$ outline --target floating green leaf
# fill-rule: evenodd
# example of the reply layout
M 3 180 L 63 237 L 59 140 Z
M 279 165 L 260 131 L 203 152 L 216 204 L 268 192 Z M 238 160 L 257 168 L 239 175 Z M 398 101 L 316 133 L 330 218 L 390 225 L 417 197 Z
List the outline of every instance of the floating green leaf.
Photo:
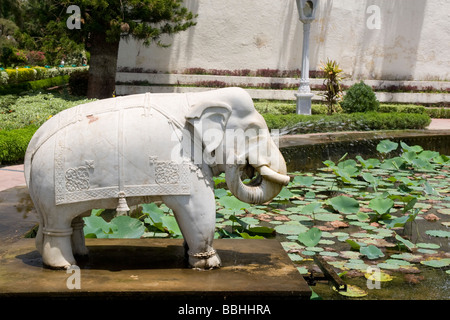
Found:
M 298 236 L 298 240 L 306 246 L 309 247 L 313 247 L 318 244 L 320 240 L 322 235 L 322 231 L 319 229 L 315 227 L 314 227 L 307 231 L 308 232 L 300 233 Z
M 328 200 L 328 202 L 335 210 L 345 214 L 357 213 L 359 210 L 359 205 L 358 201 L 352 198 L 345 196 L 338 196 Z
M 415 245 L 419 248 L 430 249 L 439 249 L 440 247 L 439 245 L 432 243 L 418 243 Z
M 238 212 L 244 209 L 250 208 L 250 204 L 244 202 L 240 200 L 233 196 L 224 196 L 218 200 L 219 204 L 220 204 L 226 208 L 234 212 Z
M 427 230 L 425 233 L 431 236 L 438 237 L 450 237 L 450 233 L 449 231 L 439 230 Z
M 436 268 L 440 268 L 449 266 L 450 264 L 450 258 L 445 258 L 447 259 L 437 259 L 421 261 L 420 263 L 424 265 Z
M 276 226 L 275 229 L 277 233 L 289 235 L 298 235 L 299 233 L 307 231 L 309 229 L 305 226 L 298 223 L 293 224 L 295 223 L 290 224 L 286 223 L 285 224 Z
M 314 219 L 320 221 L 324 221 L 329 222 L 338 220 L 342 220 L 342 216 L 338 214 L 328 213 L 318 213 L 314 215 Z
M 384 253 L 377 247 L 373 245 L 368 245 L 370 246 L 365 246 L 360 248 L 360 253 L 367 256 L 367 258 L 372 259 L 377 259 L 384 256 Z
M 312 185 L 315 181 L 315 178 L 310 176 L 295 176 L 292 182 L 293 182 L 294 185 L 303 185 L 308 187 Z
M 302 208 L 301 213 L 304 214 L 309 215 L 313 214 L 319 210 L 322 206 L 322 204 L 318 202 L 314 202 L 314 203 L 309 204 Z
M 393 206 L 394 206 L 394 202 L 392 199 L 383 197 L 384 196 L 380 196 L 373 199 L 369 202 L 369 207 L 380 215 L 388 214 Z
M 289 200 L 289 199 L 294 197 L 295 196 L 288 188 L 284 187 L 283 188 L 279 194 L 273 199 L 276 200 Z
M 359 287 L 355 285 L 347 285 L 347 290 L 345 291 L 339 291 L 334 288 L 336 287 L 333 287 L 333 290 L 338 292 L 339 294 L 347 297 L 356 298 L 363 297 L 368 295 L 368 292 Z

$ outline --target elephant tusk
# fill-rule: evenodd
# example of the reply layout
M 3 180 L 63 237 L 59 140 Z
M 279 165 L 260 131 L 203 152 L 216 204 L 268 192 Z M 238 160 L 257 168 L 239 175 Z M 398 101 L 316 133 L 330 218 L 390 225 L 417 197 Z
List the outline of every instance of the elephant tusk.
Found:
M 284 185 L 284 186 L 288 185 L 290 181 L 290 177 L 286 175 L 278 173 L 267 166 L 263 166 L 256 168 L 256 169 L 262 176 L 268 180 L 278 184 Z

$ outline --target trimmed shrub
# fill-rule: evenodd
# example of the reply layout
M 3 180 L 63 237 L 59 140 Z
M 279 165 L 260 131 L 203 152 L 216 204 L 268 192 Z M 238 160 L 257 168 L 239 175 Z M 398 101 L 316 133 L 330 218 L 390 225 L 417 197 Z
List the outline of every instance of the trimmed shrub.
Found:
M 69 75 L 74 72 L 88 69 L 88 67 L 75 67 L 53 68 L 35 67 L 30 68 L 6 69 L 4 71 L 0 71 L 0 85 L 8 85 L 31 81 L 46 79 L 55 77 L 60 76 Z
M 427 109 L 423 106 L 415 105 L 405 105 L 385 104 L 381 104 L 378 111 L 380 112 L 387 113 L 397 112 L 398 113 L 425 113 Z
M 10 163 L 14 163 L 18 162 L 23 161 L 27 147 L 33 135 L 36 131 L 38 127 L 32 126 L 27 127 L 13 130 L 9 131 L 0 130 L 0 164 Z
M 371 87 L 367 85 L 362 81 L 359 83 L 355 84 L 349 88 L 345 95 L 343 100 L 340 104 L 344 112 L 348 113 L 363 112 L 377 111 L 380 104 L 376 97 L 376 96 Z
M 426 113 L 432 118 L 439 119 L 450 119 L 450 108 L 426 108 Z
M 37 90 L 56 86 L 60 86 L 66 84 L 69 80 L 69 76 L 68 75 L 64 76 L 59 76 L 51 78 L 19 83 L 15 84 L 8 85 L 0 87 L 0 95 L 7 94 L 18 94 L 22 92 L 33 90 Z
M 423 129 L 427 127 L 431 121 L 430 117 L 426 114 L 390 113 L 383 113 L 370 112 L 366 113 L 336 114 L 330 116 L 320 115 L 313 115 L 309 116 L 293 114 L 283 115 L 263 114 L 269 129 L 282 129 L 290 134 L 300 134 L 324 132 L 353 131 L 391 130 L 418 129 Z

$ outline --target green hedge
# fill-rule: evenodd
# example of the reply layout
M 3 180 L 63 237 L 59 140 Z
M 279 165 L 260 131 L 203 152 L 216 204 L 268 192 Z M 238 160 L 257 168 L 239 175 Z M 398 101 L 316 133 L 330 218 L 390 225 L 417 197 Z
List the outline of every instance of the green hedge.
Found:
M 60 86 L 68 83 L 69 79 L 69 75 L 59 76 L 52 78 L 44 79 L 7 85 L 0 87 L 0 95 L 13 94 L 18 94 L 22 92 L 47 88 L 55 86 Z
M 450 108 L 428 108 L 427 107 L 426 112 L 431 118 L 440 119 L 450 119 Z
M 33 81 L 52 78 L 60 76 L 64 76 L 69 75 L 75 71 L 88 70 L 88 67 L 75 67 L 53 68 L 35 67 L 30 68 L 6 69 L 0 72 L 0 86 L 22 83 L 23 82 Z
M 34 133 L 36 132 L 37 128 L 36 126 L 29 126 L 27 127 L 8 131 L 0 130 L 0 164 L 11 163 L 15 163 L 21 161 L 23 161 L 27 147 Z
M 292 114 L 283 115 L 263 114 L 269 129 L 285 129 L 291 134 L 313 133 L 322 132 L 351 131 L 391 130 L 404 129 L 424 129 L 430 124 L 431 120 L 428 114 L 388 113 L 367 112 L 369 113 L 335 114 L 330 116 L 322 115 L 311 115 L 311 116 Z

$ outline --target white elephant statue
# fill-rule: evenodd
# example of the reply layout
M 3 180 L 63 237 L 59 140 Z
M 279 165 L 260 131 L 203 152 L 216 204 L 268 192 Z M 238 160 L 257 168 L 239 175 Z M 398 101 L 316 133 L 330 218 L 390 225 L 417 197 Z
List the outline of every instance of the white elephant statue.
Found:
M 278 148 L 271 137 L 263 117 L 255 110 L 252 99 L 245 90 L 238 88 L 227 88 L 197 93 L 153 94 L 147 93 L 100 100 L 67 109 L 52 117 L 37 130 L 29 144 L 25 158 L 25 175 L 30 194 L 40 218 L 36 247 L 42 256 L 44 265 L 53 268 L 66 268 L 77 263 L 74 256 L 88 254 L 84 239 L 82 217 L 89 215 L 93 208 L 113 208 L 120 212 L 129 210 L 128 206 L 162 200 L 173 211 L 183 235 L 190 265 L 195 268 L 206 269 L 220 267 L 221 261 L 213 246 L 216 218 L 213 176 L 224 172 L 228 188 L 240 200 L 250 203 L 264 203 L 276 196 L 289 181 L 286 171 L 286 164 Z M 241 176 L 244 172 L 252 179 L 250 183 L 244 184 Z

